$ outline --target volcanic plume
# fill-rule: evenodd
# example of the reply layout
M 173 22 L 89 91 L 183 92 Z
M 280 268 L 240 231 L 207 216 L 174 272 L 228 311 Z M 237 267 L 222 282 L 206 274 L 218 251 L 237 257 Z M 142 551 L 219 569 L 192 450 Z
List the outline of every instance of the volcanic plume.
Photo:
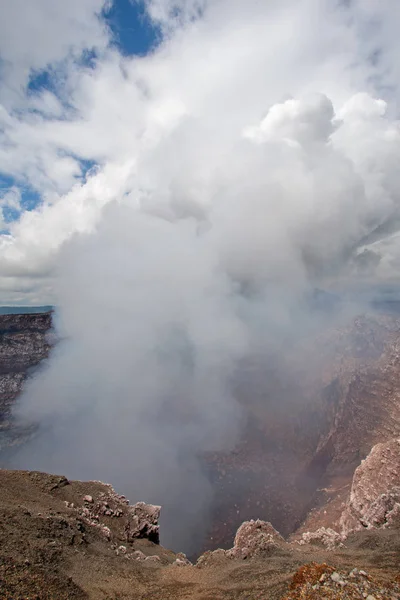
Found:
M 65 237 L 52 264 L 56 302 L 55 325 L 59 341 L 38 374 L 27 384 L 16 411 L 18 418 L 38 424 L 37 433 L 12 460 L 15 466 L 61 473 L 74 478 L 108 480 L 131 498 L 163 505 L 163 543 L 186 551 L 198 546 L 209 518 L 213 487 L 206 455 L 233 450 L 248 424 L 247 404 L 262 404 L 275 416 L 300 412 L 310 399 L 299 394 L 294 373 L 286 372 L 285 355 L 296 347 L 298 368 L 306 373 L 320 369 L 320 352 L 309 342 L 329 327 L 339 326 L 363 309 L 381 284 L 393 280 L 398 254 L 400 129 L 390 109 L 361 67 L 351 78 L 348 69 L 359 55 L 356 46 L 357 31 L 349 28 L 346 48 L 333 65 L 328 60 L 343 25 L 343 13 L 320 9 L 321 32 L 306 40 L 300 26 L 315 6 L 315 1 L 290 2 L 290 28 L 285 19 L 286 10 L 250 1 L 257 14 L 250 14 L 237 2 L 219 1 L 206 6 L 195 17 L 169 30 L 162 44 L 147 58 L 107 58 L 94 73 L 82 73 L 82 96 L 91 77 L 94 86 L 110 71 L 129 99 L 126 122 L 133 125 L 115 133 L 120 145 L 110 158 L 91 147 L 99 162 L 59 208 L 76 201 L 91 218 Z M 271 37 L 268 53 L 265 49 L 265 28 L 273 16 L 275 25 L 299 31 L 295 48 Z M 297 51 L 305 56 L 319 54 L 316 48 L 323 48 L 319 67 L 297 73 Z M 276 49 L 281 50 L 287 66 L 277 70 Z M 285 440 L 266 435 L 262 443 L 285 445 Z M 333 83 L 340 75 L 344 86 L 338 94 Z M 93 197 L 99 210 L 92 215 L 88 207 Z M 210 62 L 217 39 L 219 45 L 215 62 Z M 328 68 L 331 84 L 320 74 Z M 152 2 L 152 18 L 161 18 Z M 268 79 L 279 82 L 271 92 Z M 307 353 L 300 350 L 307 339 Z M 275 376 L 280 385 L 270 386 Z

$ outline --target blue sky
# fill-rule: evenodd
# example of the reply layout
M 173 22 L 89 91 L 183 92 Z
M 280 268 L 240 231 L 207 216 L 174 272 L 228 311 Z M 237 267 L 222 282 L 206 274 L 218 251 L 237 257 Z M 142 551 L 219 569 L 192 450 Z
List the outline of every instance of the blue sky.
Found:
M 115 42 L 123 55 L 141 55 L 145 54 L 155 46 L 160 37 L 160 31 L 153 26 L 147 15 L 141 2 L 132 2 L 129 0 L 115 0 L 110 10 L 105 14 L 105 18 L 113 33 Z
M 79 237 L 96 231 L 121 203 L 135 209 L 134 215 L 153 214 L 181 220 L 202 218 L 222 224 L 225 209 L 230 213 L 220 233 L 223 239 L 216 247 L 226 248 L 231 239 L 244 268 L 256 269 L 256 255 L 280 233 L 294 227 L 298 242 L 314 243 L 318 257 L 336 253 L 339 245 L 356 247 L 360 231 L 364 241 L 372 229 L 397 215 L 399 181 L 400 127 L 396 120 L 400 81 L 399 44 L 400 3 L 396 0 L 344 1 L 288 0 L 281 2 L 245 0 L 0 0 L 0 303 L 53 304 L 63 256 Z M 393 236 L 383 244 L 376 240 L 371 252 L 382 253 L 382 277 L 387 277 L 400 254 Z M 285 180 L 278 185 L 283 202 L 273 202 L 276 193 L 266 195 L 257 205 L 258 194 L 283 175 Z M 112 238 L 124 231 L 125 217 L 121 216 Z M 242 182 L 253 188 L 254 206 Z M 313 204 L 322 198 L 320 215 Z M 272 254 L 280 259 L 274 243 Z M 270 232 L 267 224 L 278 222 Z M 315 160 L 314 149 L 322 146 Z M 324 234 L 329 215 L 333 218 Z
M 122 56 L 141 56 L 145 55 L 155 48 L 161 39 L 160 29 L 151 21 L 146 13 L 143 2 L 132 0 L 113 0 L 112 5 L 102 12 L 101 17 L 110 29 L 110 46 L 116 47 Z M 7 233 L 7 224 L 17 220 L 22 212 L 35 209 L 41 202 L 41 195 L 25 181 L 17 180 L 6 173 L 0 171 L 0 198 L 17 186 L 21 195 L 20 211 L 7 205 L 3 207 L 3 221 L 5 225 L 0 229 L 0 233 Z M 27 92 L 28 96 L 39 95 L 45 90 L 49 90 L 58 97 L 58 85 L 63 74 L 62 69 L 58 70 L 52 65 L 51 69 L 32 70 L 27 85 Z M 81 56 L 80 63 L 87 67 L 95 67 L 97 58 L 95 50 L 85 49 Z M 82 178 L 84 178 L 88 170 L 96 164 L 94 161 L 84 160 L 74 156 L 80 165 Z M 1 83 L 1 70 L 0 72 L 0 85 Z

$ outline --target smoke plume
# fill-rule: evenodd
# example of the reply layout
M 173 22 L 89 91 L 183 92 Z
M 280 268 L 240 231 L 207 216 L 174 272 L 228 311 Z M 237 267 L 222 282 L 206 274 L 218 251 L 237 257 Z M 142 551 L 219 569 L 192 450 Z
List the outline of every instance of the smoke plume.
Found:
M 353 30 L 345 30 L 340 15 L 321 11 L 315 2 L 283 2 L 280 9 L 250 2 L 260 14 L 244 16 L 239 2 L 233 2 L 227 24 L 223 20 L 226 1 L 190 7 L 190 15 L 177 22 L 166 3 L 152 2 L 149 9 L 166 33 L 165 41 L 152 55 L 116 66 L 111 59 L 91 75 L 93 87 L 112 72 L 123 90 L 128 81 L 133 104 L 126 121 L 132 132 L 115 132 L 122 148 L 90 174 L 78 191 L 89 202 L 94 189 L 101 211 L 61 245 L 54 266 L 56 301 L 55 325 L 59 341 L 39 373 L 29 381 L 16 409 L 19 418 L 40 424 L 36 435 L 14 459 L 14 465 L 66 474 L 72 478 L 108 480 L 134 501 L 143 500 L 163 505 L 162 543 L 190 551 L 198 542 L 196 535 L 205 530 L 212 492 L 202 457 L 207 452 L 232 449 L 239 436 L 244 413 L 234 390 L 244 364 L 254 356 L 261 361 L 319 325 L 321 316 L 311 300 L 315 288 L 335 292 L 394 281 L 399 253 L 398 228 L 400 221 L 400 129 L 388 105 L 370 85 L 369 71 Z M 321 28 L 310 40 L 302 29 L 303 10 L 320 12 Z M 287 26 L 287 12 L 291 10 L 293 45 L 279 41 Z M 310 69 L 306 59 L 320 48 L 321 63 Z M 265 42 L 265 26 L 273 19 L 280 34 L 270 29 L 270 40 Z M 344 43 L 340 50 L 330 46 L 342 31 Z M 350 77 L 348 66 L 358 56 L 359 68 Z M 81 94 L 87 93 L 87 75 L 83 75 Z M 278 69 L 276 47 L 282 50 Z

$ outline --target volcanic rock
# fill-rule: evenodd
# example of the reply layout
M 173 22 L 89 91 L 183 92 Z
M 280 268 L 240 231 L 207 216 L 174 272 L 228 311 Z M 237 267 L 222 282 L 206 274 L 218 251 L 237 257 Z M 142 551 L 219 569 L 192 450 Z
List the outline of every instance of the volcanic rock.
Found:
M 259 520 L 251 520 L 243 523 L 239 528 L 236 534 L 233 548 L 228 551 L 228 555 L 238 558 L 245 559 L 260 555 L 265 555 L 273 553 L 280 550 L 285 543 L 282 537 L 273 527 L 270 523 Z
M 302 336 L 279 353 L 272 351 L 266 356 L 251 358 L 240 373 L 236 388 L 238 399 L 247 418 L 241 439 L 232 452 L 208 455 L 207 459 L 215 493 L 212 525 L 205 547 L 210 548 L 230 548 L 235 532 L 244 520 L 259 519 L 268 521 L 286 537 L 296 534 L 299 541 L 302 534 L 324 528 L 340 532 L 339 520 L 349 496 L 354 471 L 376 443 L 388 441 L 400 434 L 400 319 L 392 315 L 363 315 L 354 319 L 331 326 L 327 325 L 316 333 Z
M 343 547 L 343 543 L 346 536 L 337 532 L 330 528 L 321 527 L 317 530 L 313 532 L 307 532 L 302 534 L 302 537 L 299 543 L 300 545 L 309 544 L 323 545 L 329 550 L 333 550 L 334 548 Z
M 158 523 L 161 507 L 149 504 L 140 501 L 130 508 L 130 513 L 132 517 L 128 524 L 126 531 L 127 541 L 131 541 L 137 538 L 146 538 L 157 544 L 159 543 L 159 527 Z
M 52 321 L 51 313 L 0 315 L 0 452 L 17 443 L 22 443 L 31 432 L 30 428 L 22 429 L 14 423 L 11 409 L 18 395 L 22 390 L 25 379 L 34 372 L 35 367 L 48 356 L 49 351 L 54 342 L 54 338 L 51 334 Z
M 196 566 L 201 567 L 225 558 L 232 559 L 239 559 L 244 560 L 256 557 L 286 554 L 291 551 L 290 547 L 270 523 L 259 520 L 251 520 L 243 523 L 239 528 L 236 534 L 233 547 L 228 550 L 218 549 L 211 552 L 210 551 L 201 556 L 197 562 Z
M 241 365 L 235 393 L 247 418 L 241 440 L 232 452 L 211 454 L 204 457 L 215 491 L 212 522 L 206 548 L 228 548 L 205 554 L 197 563 L 207 568 L 217 564 L 222 571 L 235 561 L 248 563 L 269 557 L 272 561 L 284 555 L 289 562 L 298 552 L 339 552 L 345 536 L 348 551 L 352 531 L 386 531 L 398 524 L 400 509 L 398 466 L 395 442 L 400 436 L 400 320 L 394 316 L 368 315 L 295 341 L 283 354 L 252 357 L 249 364 Z M 154 554 L 136 544 L 159 542 L 159 507 L 140 503 L 131 507 L 126 499 L 104 484 L 94 482 L 81 487 L 78 495 L 69 491 L 78 484 L 60 483 L 55 489 L 47 487 L 65 480 L 53 477 L 46 482 L 46 494 L 64 494 L 62 511 L 79 521 L 69 539 L 85 548 L 94 534 L 111 548 L 113 557 L 129 562 L 157 565 L 157 561 L 136 561 L 132 556 L 138 551 L 149 557 Z M 46 356 L 54 341 L 48 336 L 52 316 L 48 315 L 13 315 L 0 318 L 0 432 L 0 449 L 24 441 L 29 431 L 16 430 L 10 409 L 31 370 Z M 288 536 L 297 530 L 301 546 L 286 543 L 277 530 Z M 181 573 L 193 569 L 182 557 L 176 556 L 169 563 L 188 568 L 174 570 Z M 370 451 L 377 444 L 385 444 L 387 453 Z M 45 513 L 41 510 L 36 513 L 41 519 Z M 40 476 L 28 475 L 39 482 Z
M 221 550 L 207 553 L 193 567 L 183 554 L 176 554 L 144 538 L 135 538 L 128 542 L 125 533 L 126 524 L 134 522 L 135 508 L 108 485 L 98 482 L 70 481 L 63 477 L 34 472 L 0 470 L 0 598 L 39 598 L 43 600 L 82 600 L 106 598 L 124 598 L 128 600 L 180 600 L 262 598 L 277 600 L 288 594 L 287 598 L 362 598 L 371 595 L 377 598 L 398 598 L 399 588 L 397 580 L 400 549 L 397 533 L 386 529 L 374 530 L 374 543 L 370 546 L 366 543 L 371 532 L 364 530 L 358 533 L 355 542 L 350 536 L 346 542 L 346 549 L 329 551 L 309 545 L 287 544 L 269 523 L 255 521 L 243 524 L 237 533 L 235 545 L 232 551 Z M 139 514 L 154 523 L 158 514 L 158 508 L 139 503 Z M 118 518 L 97 512 L 105 503 L 114 514 L 118 508 L 122 513 Z M 342 596 L 342 590 L 365 594 Z M 93 503 L 83 501 L 86 495 L 93 497 Z M 296 587 L 289 590 L 291 581 L 296 581 Z M 109 528 L 108 536 L 103 534 L 102 528 Z M 337 581 L 331 578 L 332 573 L 338 573 Z
M 339 572 L 326 563 L 322 564 L 311 563 L 301 567 L 295 574 L 290 585 L 291 591 L 281 600 L 318 600 L 322 598 L 337 600 L 345 600 L 358 599 L 375 600 L 382 598 L 395 600 L 399 597 L 400 587 L 398 581 L 388 582 L 383 582 L 375 579 L 364 571 L 353 569 L 349 572 L 345 571 Z
M 375 445 L 368 456 L 355 471 L 349 499 L 340 521 L 342 532 L 346 536 L 351 532 L 365 528 L 369 529 L 380 527 L 384 528 L 400 526 L 400 438 L 396 438 L 391 441 Z

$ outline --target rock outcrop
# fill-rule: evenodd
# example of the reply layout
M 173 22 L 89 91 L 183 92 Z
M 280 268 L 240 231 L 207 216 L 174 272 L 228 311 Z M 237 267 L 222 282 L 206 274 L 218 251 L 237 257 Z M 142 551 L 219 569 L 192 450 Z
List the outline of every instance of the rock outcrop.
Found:
M 338 531 L 328 528 L 322 527 L 314 531 L 304 532 L 298 541 L 299 545 L 310 544 L 322 544 L 330 550 L 343 546 L 348 536 L 358 531 L 377 529 L 400 529 L 400 438 L 396 438 L 386 442 L 375 445 L 367 457 L 361 463 L 355 471 L 348 500 L 342 506 L 342 512 L 337 524 Z
M 131 541 L 137 538 L 144 538 L 148 539 L 154 543 L 159 545 L 159 524 L 158 524 L 161 507 L 155 505 L 147 504 L 143 502 L 138 502 L 130 509 L 131 519 L 129 525 L 126 531 L 127 535 L 127 541 Z
M 329 550 L 342 547 L 346 536 L 337 532 L 330 528 L 321 527 L 317 530 L 313 532 L 307 532 L 303 533 L 300 541 L 299 542 L 300 545 L 309 544 L 321 545 L 325 547 Z
M 400 318 L 388 315 L 364 315 L 335 326 L 328 325 L 316 335 L 298 339 L 278 356 L 274 354 L 252 359 L 247 376 L 241 377 L 238 386 L 238 396 L 248 417 L 247 426 L 239 443 L 232 453 L 209 456 L 210 467 L 215 473 L 213 482 L 216 495 L 215 521 L 206 547 L 227 547 L 232 544 L 235 532 L 242 521 L 258 518 L 269 522 L 286 537 L 298 532 L 298 539 L 305 533 L 323 528 L 339 531 L 339 520 L 349 493 L 354 470 L 375 444 L 400 436 Z
M 376 443 L 387 443 L 400 436 L 400 320 L 393 316 L 361 316 L 345 326 L 328 329 L 309 339 L 300 339 L 281 356 L 255 357 L 251 362 L 250 377 L 245 368 L 235 391 L 248 415 L 247 426 L 237 447 L 229 454 L 214 454 L 204 457 L 212 474 L 215 495 L 213 523 L 204 548 L 232 547 L 230 553 L 253 555 L 255 549 L 233 540 L 236 530 L 238 535 L 243 523 L 270 523 L 286 537 L 296 531 L 303 544 L 337 548 L 349 531 L 378 526 L 394 526 L 398 519 L 399 488 L 390 458 L 376 481 L 368 482 L 369 464 L 373 471 L 380 460 L 385 461 L 385 456 L 375 459 L 373 453 L 357 471 L 352 485 L 353 471 Z M 50 338 L 51 314 L 0 315 L 0 451 L 24 440 L 30 431 L 16 429 L 11 416 L 11 407 L 22 388 L 25 380 L 48 354 L 54 339 Z M 139 505 L 135 517 L 127 526 L 123 542 L 145 536 L 158 541 L 157 507 L 152 515 L 146 507 L 141 517 Z M 263 526 L 258 531 L 257 548 L 274 551 L 279 547 L 278 538 Z M 104 511 L 104 516 L 114 518 L 112 505 L 101 508 L 86 502 L 84 506 L 91 517 Z M 367 488 L 372 500 L 367 500 L 362 494 Z M 379 481 L 379 489 L 370 487 Z M 240 534 L 245 536 L 246 528 Z
M 279 551 L 285 543 L 282 537 L 269 522 L 258 520 L 251 520 L 243 523 L 239 528 L 236 534 L 233 548 L 227 552 L 231 556 L 235 558 L 245 559 L 261 555 L 265 555 Z
M 129 544 L 133 543 L 135 539 L 146 539 L 159 545 L 159 519 L 161 507 L 141 502 L 131 506 L 125 496 L 117 494 L 111 485 L 100 482 L 93 482 L 103 486 L 103 491 L 94 496 L 89 494 L 83 495 L 82 504 L 76 504 L 66 501 L 66 506 L 74 511 L 89 525 L 97 528 L 109 541 L 113 537 L 107 518 L 105 523 L 103 517 L 117 519 L 123 518 L 124 524 L 123 541 Z M 126 554 L 126 546 L 120 546 L 117 550 L 121 553 Z
M 21 391 L 26 378 L 42 360 L 46 358 L 54 341 L 51 334 L 52 320 L 51 312 L 46 313 L 0 315 L 0 452 L 18 441 L 22 441 L 27 433 L 15 428 L 12 420 L 11 409 L 18 395 Z
M 196 565 L 201 567 L 221 558 L 236 559 L 244 560 L 259 557 L 266 557 L 268 556 L 287 553 L 291 551 L 291 547 L 269 522 L 258 520 L 250 520 L 243 523 L 239 528 L 235 536 L 233 548 L 227 550 L 219 549 L 207 552 L 200 557 Z
M 43 600 L 81 600 L 111 598 L 166 600 L 180 600 L 208 598 L 238 600 L 242 598 L 266 598 L 270 600 L 326 598 L 399 598 L 400 588 L 397 580 L 400 549 L 398 538 L 389 530 L 377 530 L 370 551 L 366 529 L 358 533 L 356 543 L 349 538 L 344 549 L 336 548 L 332 551 L 307 544 L 302 546 L 287 543 L 269 523 L 258 521 L 246 522 L 238 529 L 233 549 L 208 552 L 193 566 L 183 554 L 176 554 L 151 541 L 154 533 L 146 525 L 158 526 L 159 507 L 138 503 L 131 506 L 126 498 L 116 493 L 111 486 L 98 482 L 70 481 L 64 477 L 35 472 L 0 470 L 0 598 L 39 598 Z M 138 535 L 126 535 L 128 529 Z
M 347 536 L 351 532 L 363 529 L 396 527 L 400 526 L 400 438 L 396 438 L 388 442 L 375 445 L 368 456 L 355 471 L 351 488 L 350 497 L 341 517 L 340 522 L 342 533 Z

